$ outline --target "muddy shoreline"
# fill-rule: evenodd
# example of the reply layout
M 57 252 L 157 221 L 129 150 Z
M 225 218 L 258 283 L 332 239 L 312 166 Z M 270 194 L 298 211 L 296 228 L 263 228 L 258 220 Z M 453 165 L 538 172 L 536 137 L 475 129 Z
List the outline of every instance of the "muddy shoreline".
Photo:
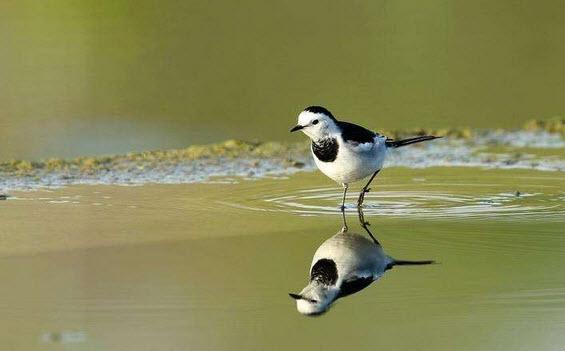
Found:
M 134 152 L 122 155 L 83 157 L 68 160 L 62 159 L 52 159 L 37 161 L 15 160 L 0 163 L 0 192 L 4 193 L 15 190 L 30 190 L 46 187 L 56 187 L 75 184 L 107 184 L 134 185 L 150 183 L 176 184 L 183 183 L 208 182 L 219 177 L 260 178 L 270 176 L 284 176 L 300 171 L 308 171 L 316 169 L 309 153 L 308 141 L 295 142 L 252 142 L 236 140 L 228 140 L 221 143 L 205 145 L 194 145 L 181 149 Z M 397 139 L 411 135 L 433 134 L 445 137 L 440 140 L 392 151 L 387 160 L 387 167 L 425 168 L 430 167 L 472 167 L 514 169 L 527 169 L 545 171 L 561 171 L 565 169 L 565 142 L 563 136 L 563 123 L 534 121 L 526 125 L 524 129 L 515 131 L 455 129 L 395 131 L 387 133 Z

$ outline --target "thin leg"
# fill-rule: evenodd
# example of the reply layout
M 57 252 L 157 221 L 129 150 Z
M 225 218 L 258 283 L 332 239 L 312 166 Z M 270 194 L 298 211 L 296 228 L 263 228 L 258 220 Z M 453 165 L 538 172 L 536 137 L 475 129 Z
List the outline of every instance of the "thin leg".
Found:
M 371 177 L 367 183 L 363 188 L 359 196 L 357 206 L 360 207 L 363 205 L 364 198 L 366 193 L 370 191 L 370 190 L 369 186 L 375 177 L 379 172 L 381 170 L 377 170 Z
M 369 229 L 370 223 L 366 221 L 365 221 L 363 212 L 360 206 L 358 209 L 359 220 L 361 225 L 365 230 L 374 242 L 376 245 L 380 246 L 380 244 L 376 238 L 373 235 Z
M 345 203 L 346 195 L 348 188 L 348 184 L 344 183 L 342 185 L 344 190 L 343 195 L 341 209 L 343 212 L 345 209 Z
M 343 208 L 342 208 L 341 212 L 342 214 L 343 228 L 342 226 L 341 232 L 344 233 L 348 231 L 348 228 L 346 220 L 345 212 Z

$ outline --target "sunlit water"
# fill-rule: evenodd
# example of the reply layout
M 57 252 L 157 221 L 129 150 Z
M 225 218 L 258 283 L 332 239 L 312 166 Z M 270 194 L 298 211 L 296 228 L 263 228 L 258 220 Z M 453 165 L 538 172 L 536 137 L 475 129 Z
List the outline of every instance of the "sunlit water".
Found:
M 4 284 L 0 294 L 0 337 L 5 349 L 23 350 L 67 348 L 81 350 L 176 350 L 323 349 L 400 350 L 469 350 L 499 349 L 524 350 L 558 350 L 565 342 L 565 285 L 562 268 L 565 264 L 564 207 L 563 177 L 553 172 L 438 168 L 420 170 L 388 169 L 378 178 L 366 200 L 365 218 L 388 255 L 401 259 L 434 259 L 440 264 L 418 267 L 396 267 L 359 293 L 341 299 L 324 315 L 316 318 L 301 316 L 287 294 L 305 286 L 312 257 L 319 245 L 343 227 L 339 210 L 340 190 L 318 173 L 300 173 L 290 177 L 252 181 L 232 178 L 204 184 L 125 186 L 75 186 L 52 190 L 13 193 L 10 199 L 0 202 L 1 238 L 0 278 Z M 353 191 L 348 199 L 347 217 L 350 231 L 362 234 L 353 205 L 357 194 Z

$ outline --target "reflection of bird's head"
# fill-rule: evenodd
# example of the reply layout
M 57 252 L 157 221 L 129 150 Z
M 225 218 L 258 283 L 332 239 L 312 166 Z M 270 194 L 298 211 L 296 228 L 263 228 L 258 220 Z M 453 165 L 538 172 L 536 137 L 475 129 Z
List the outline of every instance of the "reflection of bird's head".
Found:
M 308 285 L 297 294 L 289 294 L 296 302 L 297 311 L 302 314 L 312 316 L 325 313 L 337 299 L 352 293 L 352 289 L 358 291 L 373 281 L 373 273 L 383 272 L 387 258 L 381 247 L 374 242 L 358 234 L 340 231 L 322 244 L 317 250 L 313 257 Z
M 302 314 L 312 316 L 319 315 L 325 313 L 338 296 L 338 290 L 337 288 L 325 285 L 313 280 L 298 294 L 289 293 L 289 294 L 296 302 L 297 310 Z
M 297 300 L 297 308 L 300 313 L 307 315 L 318 315 L 324 313 L 329 307 L 339 296 L 339 289 L 337 285 L 339 275 L 336 263 L 333 259 L 324 257 L 324 258 L 315 259 L 314 263 L 311 268 L 310 275 L 310 281 L 306 287 L 298 294 L 291 294 L 289 295 Z
M 416 261 L 396 260 L 386 254 L 380 244 L 368 229 L 360 212 L 360 221 L 372 240 L 362 235 L 346 231 L 340 231 L 320 245 L 316 251 L 312 260 L 309 283 L 299 294 L 289 293 L 290 297 L 296 300 L 297 310 L 302 314 L 310 316 L 320 315 L 326 312 L 336 300 L 356 293 L 367 287 L 381 276 L 388 270 L 397 265 L 426 265 L 434 262 L 430 260 Z

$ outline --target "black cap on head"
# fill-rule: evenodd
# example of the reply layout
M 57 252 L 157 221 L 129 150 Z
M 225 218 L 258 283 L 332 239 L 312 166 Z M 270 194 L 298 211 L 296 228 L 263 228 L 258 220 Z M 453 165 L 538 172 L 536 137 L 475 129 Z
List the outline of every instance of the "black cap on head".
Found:
M 304 109 L 304 111 L 307 111 L 313 113 L 317 113 L 324 114 L 331 118 L 331 119 L 335 121 L 336 120 L 335 118 L 330 111 L 325 108 L 321 106 L 310 106 Z

